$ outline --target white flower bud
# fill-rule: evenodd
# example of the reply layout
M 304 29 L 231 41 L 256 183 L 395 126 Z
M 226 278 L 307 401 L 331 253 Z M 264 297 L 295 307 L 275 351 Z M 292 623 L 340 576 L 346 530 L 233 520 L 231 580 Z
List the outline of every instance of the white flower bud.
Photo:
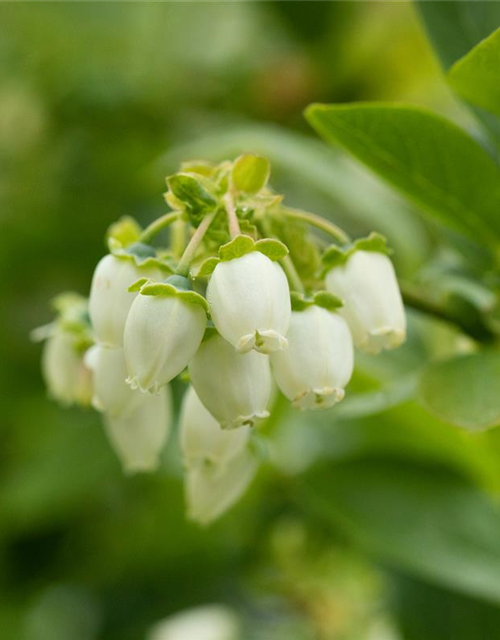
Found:
M 42 371 L 49 393 L 55 400 L 67 405 L 75 403 L 84 406 L 90 405 L 93 391 L 91 372 L 84 362 L 83 353 L 75 345 L 75 338 L 71 333 L 58 329 L 45 341 L 42 357 Z
M 208 524 L 218 518 L 238 501 L 247 489 L 258 468 L 258 462 L 256 458 L 247 448 L 223 465 L 219 465 L 206 462 L 187 468 L 185 472 L 185 489 L 187 505 L 188 517 L 202 524 Z
M 369 353 L 378 353 L 382 350 L 396 348 L 406 339 L 406 321 L 404 308 L 393 265 L 386 255 L 378 252 L 359 250 L 350 255 L 345 264 L 333 268 L 327 273 L 326 282 L 328 290 L 341 298 L 345 306 L 340 310 L 350 327 L 356 346 Z
M 291 309 L 289 286 L 285 275 L 281 267 L 259 251 L 253 251 L 240 257 L 217 264 L 208 284 L 207 295 L 213 321 L 220 334 L 239 351 L 243 353 L 254 349 L 263 353 L 268 353 L 287 348 L 286 333 L 289 325 Z
M 271 362 L 275 380 L 285 396 L 292 401 L 294 407 L 300 409 L 327 409 L 344 398 L 344 389 L 351 377 L 353 369 L 353 347 L 351 335 L 346 322 L 339 314 L 312 304 L 302 311 L 293 311 L 288 335 L 289 347 L 287 351 L 272 354 Z
M 153 266 L 138 267 L 132 257 L 118 257 L 109 253 L 100 260 L 94 272 L 89 299 L 89 312 L 92 324 L 97 341 L 107 346 L 114 347 L 123 346 L 123 334 L 128 313 L 137 293 L 128 291 L 128 287 L 142 277 L 148 277 L 159 280 L 163 277 L 160 269 Z
M 237 616 L 229 609 L 220 605 L 209 605 L 201 607 L 192 608 L 169 617 L 155 625 L 147 640 L 240 640 L 240 626 Z
M 181 291 L 171 284 L 161 283 L 142 286 L 141 293 L 133 302 L 126 324 L 124 336 L 125 355 L 129 377 L 128 381 L 132 388 L 138 388 L 145 392 L 154 391 L 169 382 L 186 367 L 200 345 L 206 326 L 206 312 L 204 306 L 197 299 L 206 304 L 202 297 L 193 292 Z M 149 294 L 149 290 L 165 292 Z M 183 280 L 178 275 L 172 278 Z
M 267 409 L 271 393 L 272 383 L 268 356 L 252 351 L 242 354 L 237 352 L 234 347 L 219 335 L 215 333 L 203 342 L 190 363 L 189 368 L 192 383 L 201 401 L 224 429 L 231 429 L 244 425 L 253 426 L 256 422 L 269 416 Z
M 244 427 L 231 431 L 223 430 L 215 419 L 203 405 L 199 399 L 194 388 L 190 387 L 184 396 L 180 420 L 180 427 L 179 436 L 184 465 L 188 468 L 202 464 L 206 462 L 222 467 L 233 458 L 242 452 L 248 442 L 250 435 L 250 427 Z
M 92 403 L 97 410 L 106 412 L 111 417 L 116 417 L 127 414 L 136 408 L 143 401 L 143 396 L 138 390 L 132 390 L 126 382 L 127 372 L 123 348 L 113 348 L 95 345 L 86 352 L 85 363 L 93 371 L 94 391 Z
M 104 423 L 108 437 L 126 473 L 132 473 L 144 471 L 152 471 L 158 467 L 161 452 L 168 437 L 171 425 L 171 395 L 170 388 L 164 387 L 158 394 L 150 395 L 140 395 L 141 401 L 131 412 L 114 418 L 104 414 Z

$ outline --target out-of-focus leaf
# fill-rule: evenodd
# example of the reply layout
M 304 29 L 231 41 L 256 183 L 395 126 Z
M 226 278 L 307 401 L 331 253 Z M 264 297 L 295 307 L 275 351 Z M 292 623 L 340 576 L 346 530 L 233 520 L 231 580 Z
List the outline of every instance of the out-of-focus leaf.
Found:
M 381 561 L 419 577 L 495 603 L 500 603 L 500 510 L 489 501 L 487 497 L 461 477 L 443 467 L 439 468 L 427 465 L 382 458 L 347 462 L 338 465 L 324 464 L 314 468 L 302 478 L 304 505 L 342 530 L 364 549 Z
M 456 62 L 450 70 L 448 76 L 450 84 L 464 99 L 500 116 L 500 29 L 497 29 L 493 34 L 481 42 L 462 58 Z
M 403 635 L 403 640 L 489 640 L 500 636 L 500 607 L 405 576 L 399 575 L 393 578 L 393 586 L 392 590 L 395 614 Z
M 445 67 L 450 67 L 460 58 L 495 30 L 500 24 L 500 2 L 478 2 L 474 0 L 462 0 L 442 2 L 430 2 L 426 0 L 417 0 L 416 5 L 428 31 L 432 42 Z
M 500 169 L 482 147 L 462 130 L 444 118 L 424 109 L 407 106 L 374 103 L 346 105 L 313 105 L 307 109 L 307 118 L 316 131 L 330 143 L 338 143 L 430 214 L 447 226 L 468 235 L 483 243 L 490 244 L 500 237 L 500 218 L 498 214 L 498 202 L 500 198 Z
M 234 185 L 237 189 L 246 193 L 253 194 L 261 190 L 266 184 L 270 174 L 270 164 L 268 159 L 254 154 L 244 154 L 235 160 L 232 172 L 232 176 Z
M 469 430 L 479 430 L 500 424 L 500 352 L 482 352 L 474 354 L 460 355 L 448 360 L 430 365 L 422 374 L 419 385 L 420 399 L 427 408 L 441 419 Z

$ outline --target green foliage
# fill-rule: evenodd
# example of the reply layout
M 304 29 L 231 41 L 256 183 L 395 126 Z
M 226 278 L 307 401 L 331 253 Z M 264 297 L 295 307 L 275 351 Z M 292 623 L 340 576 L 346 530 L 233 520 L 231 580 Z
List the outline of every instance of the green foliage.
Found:
M 451 86 L 466 100 L 472 104 L 479 106 L 495 114 L 500 117 L 500 28 L 481 42 L 453 65 L 449 72 L 448 77 Z
M 486 351 L 475 354 L 459 355 L 444 362 L 437 362 L 424 370 L 420 383 L 420 398 L 427 408 L 442 419 L 472 431 L 494 426 L 500 424 L 500 353 Z
M 500 218 L 498 214 L 498 201 L 500 197 L 500 169 L 482 147 L 457 126 L 440 116 L 416 107 L 381 104 L 356 104 L 339 106 L 313 105 L 307 111 L 307 118 L 320 135 L 331 143 L 339 143 L 360 160 L 422 207 L 426 212 L 451 228 L 462 232 L 489 246 L 500 238 Z
M 191 174 L 183 173 L 178 173 L 168 178 L 167 181 L 169 192 L 173 195 L 173 199 L 170 195 L 170 202 L 173 208 L 179 207 L 184 208 L 196 226 L 205 215 L 215 210 L 218 205 L 218 201 L 215 195 L 210 191 L 210 183 L 200 175 L 196 176 Z
M 500 510 L 468 481 L 445 469 L 406 461 L 383 458 L 348 462 L 333 466 L 325 464 L 318 469 L 313 469 L 305 479 L 304 500 L 343 531 L 375 557 L 391 566 L 400 568 L 416 576 L 498 604 L 500 600 L 500 541 L 497 534 L 500 523 Z
M 232 179 L 234 187 L 239 191 L 249 194 L 255 194 L 265 187 L 269 178 L 270 172 L 270 164 L 268 159 L 260 156 L 249 154 L 245 154 L 236 159 L 232 171 Z

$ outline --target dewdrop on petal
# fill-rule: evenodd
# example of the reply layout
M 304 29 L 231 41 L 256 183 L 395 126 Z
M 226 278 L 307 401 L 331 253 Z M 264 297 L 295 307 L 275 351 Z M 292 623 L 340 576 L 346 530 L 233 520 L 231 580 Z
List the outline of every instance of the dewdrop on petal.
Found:
M 126 323 L 124 337 L 125 356 L 129 376 L 128 381 L 133 389 L 155 392 L 162 386 L 168 383 L 186 367 L 200 345 L 205 330 L 208 306 L 204 298 L 190 289 L 189 279 L 180 276 L 172 276 L 162 283 L 138 282 L 139 294 L 132 304 Z
M 203 342 L 191 361 L 189 367 L 191 381 L 201 401 L 224 429 L 231 429 L 245 425 L 253 426 L 257 422 L 268 417 L 269 413 L 267 409 L 271 393 L 272 383 L 269 360 L 267 356 L 252 350 L 243 354 L 237 352 L 234 347 L 215 332 Z
M 166 442 L 170 431 L 172 418 L 171 413 L 171 391 L 169 387 L 163 387 L 158 394 L 144 395 L 140 393 L 141 401 L 135 409 L 125 415 L 114 418 L 104 414 L 104 425 L 109 439 L 122 465 L 124 472 L 129 474 L 152 471 L 158 467 L 161 453 Z
M 123 348 L 114 348 L 95 345 L 86 352 L 85 361 L 87 365 L 93 372 L 93 396 L 92 403 L 95 409 L 106 413 L 110 418 L 128 414 L 140 404 L 143 398 L 141 392 L 132 390 L 126 382 L 127 375 Z
M 289 285 L 281 266 L 259 251 L 251 252 L 231 260 L 222 261 L 216 266 L 208 284 L 207 295 L 213 321 L 220 334 L 239 351 L 243 353 L 254 349 L 263 353 L 269 353 L 287 348 L 286 333 L 289 325 L 291 309 Z
M 341 298 L 345 302 L 341 312 L 347 321 L 351 330 L 355 345 L 363 351 L 375 354 L 385 349 L 394 349 L 404 341 L 406 336 L 406 317 L 399 287 L 392 262 L 387 255 L 374 251 L 355 250 L 347 259 L 345 263 L 332 268 L 326 275 L 326 285 L 328 290 Z
M 124 329 L 128 313 L 137 293 L 128 290 L 132 284 L 142 277 L 146 277 L 158 280 L 163 279 L 163 274 L 159 267 L 150 265 L 146 262 L 144 266 L 140 266 L 133 255 L 124 253 L 119 255 L 109 254 L 102 258 L 95 269 L 92 281 L 89 302 L 89 312 L 93 328 L 97 341 L 106 346 L 115 347 L 123 346 L 123 339 Z M 154 252 L 151 248 L 151 256 L 154 256 Z M 148 247 L 143 250 L 147 251 Z
M 288 350 L 272 354 L 271 360 L 274 377 L 281 391 L 297 409 L 328 409 L 344 398 L 344 389 L 351 377 L 353 369 L 353 347 L 351 335 L 348 325 L 338 313 L 312 304 L 302 311 L 293 311 L 288 335 L 289 345 Z
M 193 387 L 189 387 L 184 396 L 180 419 L 180 426 L 179 437 L 184 466 L 188 468 L 206 463 L 221 467 L 225 465 L 236 456 L 240 454 L 247 445 L 251 433 L 249 427 L 243 427 L 233 431 L 223 430 L 215 419 L 200 401 Z

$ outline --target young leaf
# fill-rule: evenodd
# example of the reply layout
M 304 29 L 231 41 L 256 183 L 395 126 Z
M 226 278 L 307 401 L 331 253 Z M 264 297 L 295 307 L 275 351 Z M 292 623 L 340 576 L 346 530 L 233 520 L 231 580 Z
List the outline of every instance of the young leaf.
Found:
M 444 118 L 424 109 L 399 105 L 377 104 L 354 104 L 350 105 L 312 105 L 306 112 L 307 119 L 317 132 L 329 142 L 340 144 L 379 175 L 420 205 L 428 213 L 437 218 L 444 224 L 491 246 L 500 238 L 500 217 L 497 212 L 500 199 L 500 169 L 482 147 L 462 130 Z
M 500 29 L 497 29 L 494 33 L 481 42 L 462 58 L 455 63 L 449 72 L 448 77 L 449 83 L 462 98 L 495 114 L 500 116 Z
M 233 183 L 237 190 L 250 194 L 254 194 L 260 191 L 266 184 L 268 180 L 270 172 L 270 164 L 268 159 L 261 156 L 250 154 L 245 154 L 236 159 L 233 167 L 232 174 Z
M 218 203 L 216 198 L 212 195 L 203 181 L 203 176 L 200 175 L 196 176 L 185 173 L 178 173 L 168 178 L 167 183 L 170 190 L 177 200 L 183 204 L 189 214 L 198 222 L 200 217 L 216 208 Z
M 430 365 L 422 375 L 419 386 L 420 399 L 428 410 L 443 420 L 472 431 L 483 429 L 500 424 L 500 353 L 490 351 L 458 356 L 446 361 Z

